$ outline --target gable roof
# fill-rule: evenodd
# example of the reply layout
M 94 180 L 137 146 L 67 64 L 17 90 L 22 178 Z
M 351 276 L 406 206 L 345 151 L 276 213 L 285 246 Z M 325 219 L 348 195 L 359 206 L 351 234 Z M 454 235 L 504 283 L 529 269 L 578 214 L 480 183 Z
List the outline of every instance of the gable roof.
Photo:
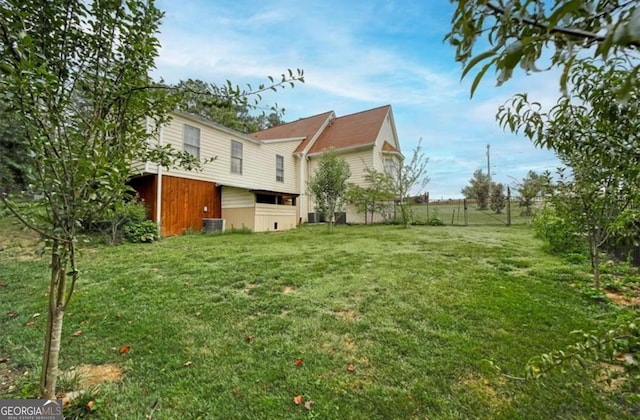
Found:
M 250 134 L 250 137 L 261 141 L 278 139 L 295 138 L 305 138 L 297 148 L 295 152 L 302 151 L 328 120 L 335 115 L 333 111 L 329 111 L 324 113 L 309 117 L 300 119 L 296 121 L 284 124 Z
M 352 114 L 333 119 L 327 127 L 318 138 L 308 151 L 309 154 L 321 152 L 332 147 L 337 150 L 372 144 L 374 144 L 387 115 L 390 110 L 390 105 L 386 105 L 381 107 Z

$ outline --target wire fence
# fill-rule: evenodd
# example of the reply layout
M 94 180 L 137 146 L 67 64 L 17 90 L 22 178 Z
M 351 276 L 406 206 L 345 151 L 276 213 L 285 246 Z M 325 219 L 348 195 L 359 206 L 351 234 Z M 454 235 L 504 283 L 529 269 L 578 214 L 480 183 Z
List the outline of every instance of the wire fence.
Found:
M 488 208 L 481 208 L 475 200 L 463 199 L 456 199 L 433 201 L 428 203 L 416 204 L 414 208 L 414 214 L 424 220 L 430 221 L 437 219 L 447 225 L 457 225 L 461 226 L 476 225 L 507 225 L 529 224 L 541 203 L 535 202 L 528 208 L 520 206 L 517 198 L 512 197 L 506 199 L 504 208 L 497 212 Z

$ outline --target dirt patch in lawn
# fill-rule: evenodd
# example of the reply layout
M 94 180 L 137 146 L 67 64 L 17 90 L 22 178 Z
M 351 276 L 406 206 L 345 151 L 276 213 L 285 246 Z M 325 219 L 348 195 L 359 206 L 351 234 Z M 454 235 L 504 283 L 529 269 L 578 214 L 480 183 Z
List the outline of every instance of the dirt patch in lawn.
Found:
M 65 373 L 71 377 L 77 377 L 78 383 L 78 388 L 83 390 L 90 389 L 105 383 L 112 383 L 120 381 L 123 376 L 123 371 L 117 364 L 90 365 L 84 364 L 70 370 Z
M 285 286 L 282 291 L 283 294 L 288 295 L 293 293 L 297 290 L 294 287 L 290 286 Z
M 332 311 L 333 315 L 339 319 L 343 321 L 352 322 L 358 321 L 362 317 L 361 313 L 353 309 L 349 308 L 342 309 L 336 309 Z
M 608 299 L 620 306 L 640 308 L 640 296 L 632 296 L 626 293 L 622 293 L 617 291 L 605 290 L 604 292 Z
M 628 378 L 627 378 L 624 366 L 608 363 L 604 363 L 604 362 L 600 364 L 602 369 L 598 377 L 598 382 L 601 386 L 604 391 L 609 392 L 614 392 L 618 390 Z
M 21 377 L 22 377 L 22 373 L 16 370 L 9 367 L 9 360 L 6 358 L 0 357 L 0 395 L 6 395 L 14 391 L 18 387 L 18 383 Z
M 501 395 L 497 386 L 504 384 L 504 380 L 493 383 L 483 375 L 470 373 L 459 381 L 458 387 L 465 392 L 471 391 L 485 400 L 492 411 L 496 413 L 501 412 L 504 408 L 510 404 L 509 398 Z
M 41 259 L 41 255 L 37 253 L 38 246 L 40 242 L 39 234 L 25 229 L 17 229 L 10 235 L 0 237 L 0 253 L 20 261 L 32 261 Z
M 251 295 L 252 291 L 259 287 L 259 285 L 254 283 L 249 283 L 251 284 L 247 284 L 242 290 L 246 295 Z

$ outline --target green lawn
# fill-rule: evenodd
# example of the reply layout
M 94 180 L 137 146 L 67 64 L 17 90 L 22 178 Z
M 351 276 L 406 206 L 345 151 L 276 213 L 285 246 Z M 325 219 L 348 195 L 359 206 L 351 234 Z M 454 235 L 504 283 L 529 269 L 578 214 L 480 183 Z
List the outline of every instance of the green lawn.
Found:
M 114 364 L 124 370 L 121 381 L 101 386 L 97 394 L 95 415 L 107 419 L 245 418 L 398 419 L 415 418 L 633 418 L 632 407 L 624 401 L 630 382 L 609 391 L 585 372 L 575 371 L 553 375 L 541 381 L 517 381 L 496 373 L 486 360 L 491 360 L 513 375 L 520 375 L 530 357 L 573 343 L 572 330 L 594 328 L 620 311 L 612 305 L 590 302 L 574 286 L 589 280 L 586 266 L 570 264 L 542 252 L 540 243 L 526 226 L 498 227 L 454 227 L 338 226 L 330 236 L 322 225 L 284 233 L 257 234 L 193 235 L 166 239 L 154 244 L 88 248 L 81 256 L 82 279 L 65 320 L 61 365 L 65 369 L 83 364 Z M 14 374 L 15 388 L 0 387 L 0 398 L 34 397 L 44 324 L 47 261 L 33 256 L 26 240 L 12 234 L 7 222 L 0 225 L 0 357 Z M 304 399 L 299 406 L 293 402 L 298 394 Z M 130 351 L 120 355 L 121 347 L 130 345 Z

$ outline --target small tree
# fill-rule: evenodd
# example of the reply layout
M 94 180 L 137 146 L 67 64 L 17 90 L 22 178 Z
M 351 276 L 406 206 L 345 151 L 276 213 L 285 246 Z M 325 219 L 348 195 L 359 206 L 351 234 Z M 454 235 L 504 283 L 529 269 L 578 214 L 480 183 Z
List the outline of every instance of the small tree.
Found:
M 386 190 L 396 199 L 399 207 L 402 224 L 407 228 L 413 220 L 413 212 L 410 197 L 412 193 L 420 195 L 429 181 L 426 170 L 428 159 L 421 150 L 421 144 L 422 140 L 421 138 L 413 152 L 410 160 L 394 161 L 391 167 L 391 173 L 386 174 L 385 180 L 387 184 Z
M 347 181 L 351 174 L 349 166 L 345 160 L 337 155 L 334 149 L 329 149 L 320 157 L 319 165 L 313 177 L 309 180 L 308 187 L 315 202 L 316 210 L 322 214 L 328 222 L 328 230 L 331 234 L 335 221 L 335 213 L 341 210 L 345 203 L 348 186 Z
M 469 185 L 463 188 L 460 192 L 468 199 L 472 199 L 476 200 L 477 209 L 484 210 L 487 208 L 489 199 L 489 192 L 490 182 L 487 174 L 483 173 L 481 169 L 479 169 L 474 172 L 473 177 L 469 181 Z
M 503 126 L 515 132 L 521 131 L 537 145 L 552 148 L 572 172 L 571 177 L 561 177 L 558 190 L 563 193 L 555 202 L 557 208 L 565 211 L 566 216 L 573 219 L 588 242 L 594 275 L 595 286 L 599 288 L 599 252 L 609 238 L 612 226 L 616 226 L 617 235 L 626 236 L 618 228 L 622 229 L 626 226 L 616 220 L 640 194 L 640 156 L 637 152 L 638 148 L 637 128 L 640 121 L 640 87 L 628 90 L 629 101 L 624 103 L 618 102 L 614 93 L 627 81 L 627 73 L 616 60 L 601 67 L 587 60 L 574 65 L 570 79 L 572 86 L 571 97 L 563 97 L 547 112 L 543 111 L 539 103 L 529 101 L 527 95 L 517 95 L 510 103 L 499 110 L 498 119 Z M 528 177 L 522 185 L 531 184 L 529 196 L 542 188 L 548 175 Z M 632 230 L 627 233 L 636 234 L 633 225 L 626 225 Z
M 489 199 L 489 203 L 490 207 L 495 213 L 500 214 L 506 205 L 506 197 L 504 191 L 504 185 L 501 183 L 494 184 L 493 182 L 491 190 L 491 195 Z
M 546 189 L 550 182 L 550 174 L 547 172 L 539 174 L 534 171 L 529 171 L 526 177 L 520 182 L 516 183 L 516 189 L 519 195 L 519 206 L 525 209 L 520 213 L 524 216 L 529 217 L 533 215 L 532 206 L 534 205 L 536 197 L 543 197 Z
M 348 192 L 348 201 L 356 206 L 359 212 L 363 212 L 365 217 L 365 225 L 368 219 L 373 223 L 375 214 L 384 212 L 388 207 L 388 202 L 393 200 L 393 195 L 389 190 L 389 181 L 386 173 L 367 168 L 364 179 L 367 184 L 366 188 L 356 184 L 350 184 Z
M 179 165 L 189 169 L 200 165 L 188 153 L 174 150 L 168 145 L 156 148 L 151 140 L 176 104 L 165 86 L 154 83 L 149 76 L 160 46 L 156 37 L 162 15 L 152 1 L 4 0 L 0 4 L 0 101 L 6 112 L 18 115 L 23 123 L 22 151 L 30 160 L 26 175 L 31 194 L 36 194 L 36 200 L 28 201 L 21 195 L 17 200 L 1 191 L 0 200 L 23 224 L 40 233 L 46 241 L 50 259 L 47 316 L 39 396 L 48 400 L 55 397 L 64 314 L 74 292 L 80 273 L 77 256 L 78 234 L 87 221 L 105 220 L 105 215 L 131 191 L 126 182 L 132 174 L 131 161 L 152 161 L 166 167 Z M 246 103 L 240 90 L 229 85 L 217 91 L 240 104 Z M 284 75 L 281 84 L 289 82 Z

